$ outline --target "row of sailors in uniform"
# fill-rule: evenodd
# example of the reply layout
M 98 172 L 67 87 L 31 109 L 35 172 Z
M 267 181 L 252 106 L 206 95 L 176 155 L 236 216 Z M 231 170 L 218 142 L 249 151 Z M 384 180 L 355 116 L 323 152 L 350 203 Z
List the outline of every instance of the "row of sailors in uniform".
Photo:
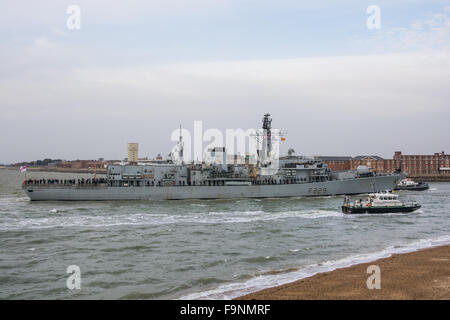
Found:
M 105 178 L 89 178 L 85 179 L 83 178 L 81 179 L 29 179 L 24 181 L 25 186 L 26 185 L 53 185 L 57 184 L 57 185 L 61 184 L 66 185 L 76 185 L 74 184 L 82 185 L 89 184 L 89 185 L 93 184 L 94 185 L 103 183 L 107 183 L 107 179 Z

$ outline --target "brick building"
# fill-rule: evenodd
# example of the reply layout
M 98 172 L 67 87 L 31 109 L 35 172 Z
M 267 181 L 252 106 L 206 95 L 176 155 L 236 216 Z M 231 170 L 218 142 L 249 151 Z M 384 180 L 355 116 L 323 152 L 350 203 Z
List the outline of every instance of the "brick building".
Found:
M 342 171 L 351 170 L 351 163 L 352 157 L 348 156 L 318 156 L 320 157 L 316 157 L 316 159 L 321 160 L 325 163 L 327 164 L 328 168 L 332 171 Z
M 444 153 L 444 150 L 440 153 L 436 153 L 433 155 L 404 155 L 399 151 L 395 152 L 393 160 L 395 167 L 398 168 L 412 176 L 426 175 L 439 174 L 450 174 L 450 155 Z
M 104 166 L 108 164 L 109 163 L 105 161 L 85 160 L 76 160 L 72 161 L 63 161 L 59 167 L 65 168 L 80 169 L 89 169 L 87 168 L 96 169 L 100 169 L 106 167 Z
M 450 155 L 446 154 L 443 152 L 432 155 L 405 155 L 400 151 L 394 153 L 393 159 L 385 159 L 381 157 L 373 155 L 369 155 L 352 157 L 330 157 L 326 156 L 316 157 L 325 162 L 332 171 L 347 170 L 355 170 L 359 165 L 364 165 L 370 168 L 371 170 L 382 173 L 390 173 L 399 169 L 407 174 L 411 177 L 444 176 L 450 177 Z
M 351 159 L 350 162 L 350 169 L 352 170 L 356 170 L 358 166 L 363 165 L 368 167 L 372 170 L 378 172 L 390 172 L 395 171 L 395 169 L 391 167 L 389 161 L 378 156 L 373 155 L 369 155 L 367 156 L 357 156 Z

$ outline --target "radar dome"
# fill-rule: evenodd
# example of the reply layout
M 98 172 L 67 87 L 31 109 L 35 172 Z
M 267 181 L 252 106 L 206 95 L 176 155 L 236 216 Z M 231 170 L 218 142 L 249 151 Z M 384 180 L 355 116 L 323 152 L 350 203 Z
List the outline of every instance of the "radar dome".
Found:
M 365 174 L 369 173 L 369 169 L 368 167 L 363 165 L 359 165 L 357 168 L 357 173 L 360 174 Z

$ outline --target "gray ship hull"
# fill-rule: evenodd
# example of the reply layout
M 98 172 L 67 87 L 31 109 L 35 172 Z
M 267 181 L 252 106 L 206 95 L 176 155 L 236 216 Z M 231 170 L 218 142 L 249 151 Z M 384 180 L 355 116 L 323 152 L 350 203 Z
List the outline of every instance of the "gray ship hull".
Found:
M 282 184 L 274 185 L 208 186 L 171 186 L 167 187 L 155 186 L 125 187 L 79 186 L 63 186 L 53 185 L 49 186 L 29 185 L 24 186 L 24 191 L 31 200 L 52 200 L 75 201 L 106 200 L 159 200 L 192 199 L 221 199 L 244 198 L 267 198 L 342 195 L 361 194 L 394 189 L 398 181 L 402 179 L 404 175 L 396 174 L 397 175 L 378 176 L 372 177 L 311 183 Z

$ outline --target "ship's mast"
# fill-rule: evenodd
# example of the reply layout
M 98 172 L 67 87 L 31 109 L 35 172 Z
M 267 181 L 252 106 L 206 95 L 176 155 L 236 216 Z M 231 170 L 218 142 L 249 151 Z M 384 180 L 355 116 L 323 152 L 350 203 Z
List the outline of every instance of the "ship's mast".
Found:
M 182 164 L 184 163 L 183 158 L 183 153 L 184 145 L 182 135 L 182 127 L 180 124 L 180 132 L 179 141 L 178 145 L 179 143 L 179 148 L 178 153 L 179 151 L 179 157 L 180 161 Z
M 261 149 L 258 148 L 257 153 L 258 161 L 258 165 L 266 163 L 269 159 L 273 157 L 274 139 L 278 139 L 284 137 L 285 133 L 283 133 L 278 130 L 272 130 L 272 119 L 269 113 L 264 115 L 262 122 L 262 134 L 260 134 L 261 130 L 258 130 L 255 134 L 251 135 L 255 138 L 260 145 Z
M 269 158 L 272 150 L 272 137 L 271 126 L 272 118 L 270 118 L 270 114 L 266 113 L 268 114 L 265 114 L 262 121 L 263 135 L 263 141 L 262 146 L 263 150 L 263 157 L 265 158 Z

